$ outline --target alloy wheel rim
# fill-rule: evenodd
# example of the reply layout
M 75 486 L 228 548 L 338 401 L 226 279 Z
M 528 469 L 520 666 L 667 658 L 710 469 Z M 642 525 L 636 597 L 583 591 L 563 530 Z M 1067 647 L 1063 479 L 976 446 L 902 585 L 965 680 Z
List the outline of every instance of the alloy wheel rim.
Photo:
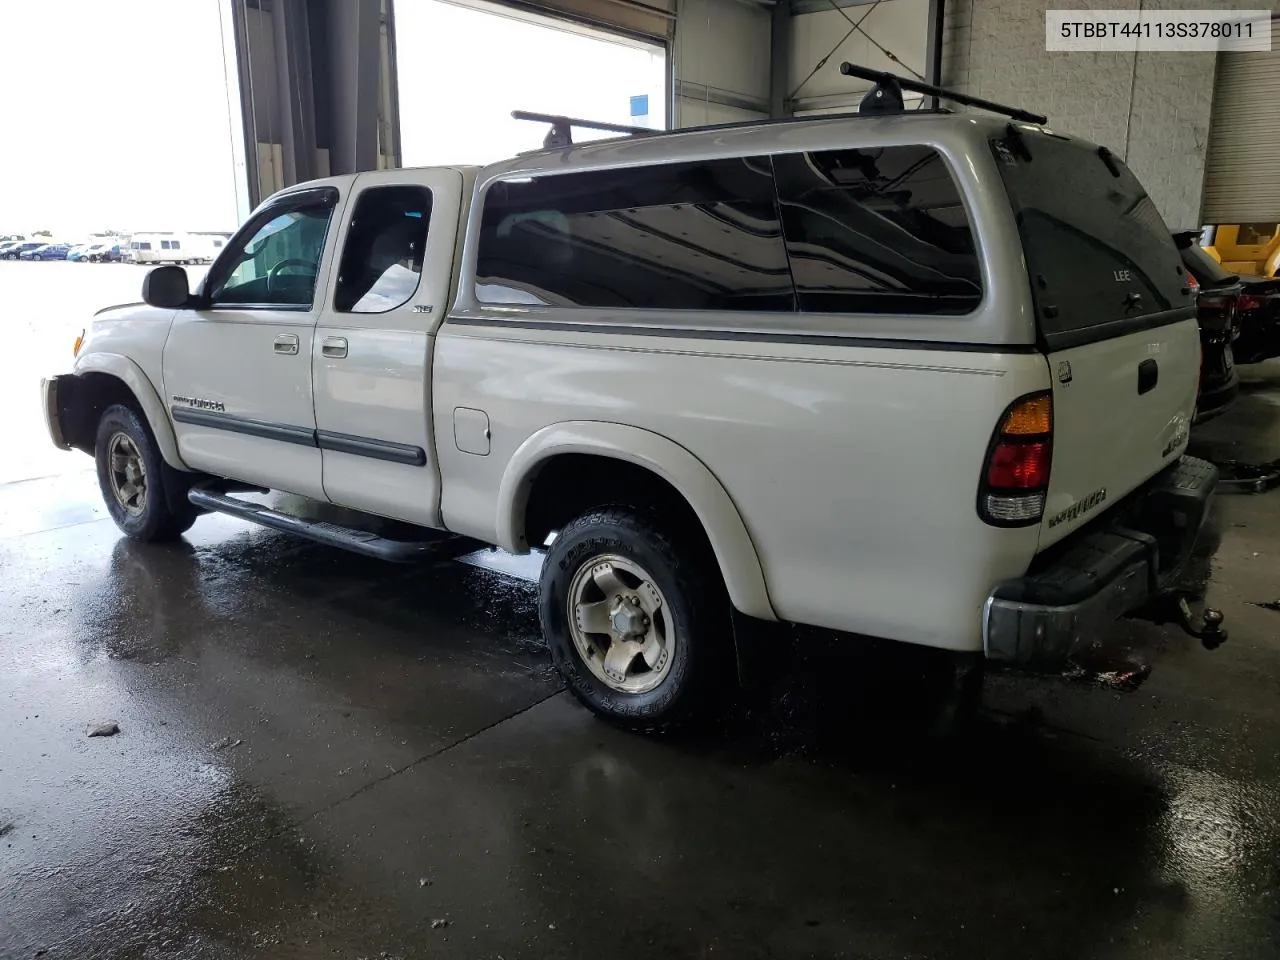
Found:
M 130 516 L 140 516 L 146 508 L 147 488 L 146 468 L 141 454 L 132 438 L 124 432 L 118 432 L 112 435 L 108 444 L 108 473 L 112 492 L 119 506 Z
M 647 693 L 661 684 L 670 671 L 677 640 L 675 628 L 664 596 L 651 575 L 635 562 L 616 555 L 600 555 L 582 565 L 573 577 L 568 591 L 567 612 L 571 636 L 581 658 L 593 675 L 613 691 L 631 695 Z

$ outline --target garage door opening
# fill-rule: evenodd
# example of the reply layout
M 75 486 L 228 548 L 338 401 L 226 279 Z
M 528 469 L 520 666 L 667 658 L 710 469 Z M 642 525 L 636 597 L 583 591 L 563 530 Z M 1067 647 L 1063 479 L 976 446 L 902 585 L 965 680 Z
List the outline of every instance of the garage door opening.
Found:
M 441 0 L 398 0 L 395 7 L 395 40 L 403 166 L 491 162 L 540 146 L 545 130 L 535 124 L 511 119 L 511 111 L 520 109 L 658 129 L 666 129 L 667 49 L 660 43 L 626 37 L 548 17 L 479 2 L 462 5 Z M 590 131 L 575 131 L 575 140 L 590 139 Z

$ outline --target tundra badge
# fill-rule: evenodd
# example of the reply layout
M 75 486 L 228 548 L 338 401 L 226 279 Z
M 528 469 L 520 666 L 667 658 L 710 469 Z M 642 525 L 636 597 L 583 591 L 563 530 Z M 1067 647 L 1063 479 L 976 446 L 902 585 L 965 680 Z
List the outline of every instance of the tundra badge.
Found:
M 220 401 L 185 396 L 173 395 L 172 400 L 176 403 L 182 404 L 189 407 L 218 412 L 225 412 L 225 405 Z
M 1073 520 L 1092 510 L 1106 500 L 1107 494 L 1105 487 L 1096 490 L 1049 519 L 1048 525 L 1051 529 L 1061 523 Z

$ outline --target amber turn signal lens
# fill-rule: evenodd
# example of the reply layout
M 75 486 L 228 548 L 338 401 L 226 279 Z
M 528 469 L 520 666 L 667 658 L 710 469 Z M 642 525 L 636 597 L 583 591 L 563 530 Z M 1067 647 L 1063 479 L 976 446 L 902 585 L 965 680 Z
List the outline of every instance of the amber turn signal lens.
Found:
M 80 334 L 75 339 L 73 347 L 73 356 L 79 357 L 78 356 L 84 342 L 85 332 L 82 330 Z
M 1030 398 L 1020 403 L 1008 413 L 1001 427 L 1001 434 L 1007 436 L 1023 436 L 1049 434 L 1052 430 L 1052 401 L 1051 396 L 1046 395 Z

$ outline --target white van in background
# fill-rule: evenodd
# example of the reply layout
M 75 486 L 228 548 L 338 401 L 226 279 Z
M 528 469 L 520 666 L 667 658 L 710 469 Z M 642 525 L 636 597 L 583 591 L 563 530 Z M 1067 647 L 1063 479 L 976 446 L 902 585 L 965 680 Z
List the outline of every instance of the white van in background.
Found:
M 219 254 L 229 238 L 229 234 L 208 233 L 165 232 L 161 233 L 137 233 L 130 238 L 128 259 L 133 263 L 156 264 L 209 264 Z
M 189 233 L 183 240 L 183 247 L 189 256 L 189 262 L 200 263 L 211 263 L 221 252 L 231 234 L 217 233 Z
M 153 264 L 184 264 L 193 260 L 194 255 L 190 248 L 190 238 L 186 233 L 137 233 L 132 235 L 129 246 L 129 260 L 134 263 Z

